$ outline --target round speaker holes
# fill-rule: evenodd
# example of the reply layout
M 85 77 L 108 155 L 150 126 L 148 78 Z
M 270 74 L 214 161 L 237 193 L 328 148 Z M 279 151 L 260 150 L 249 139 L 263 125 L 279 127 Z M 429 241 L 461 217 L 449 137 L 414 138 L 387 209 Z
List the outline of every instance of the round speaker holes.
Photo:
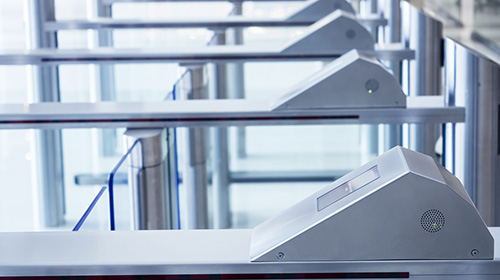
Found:
M 421 224 L 424 230 L 431 233 L 434 233 L 439 231 L 444 227 L 445 223 L 445 217 L 443 213 L 438 210 L 434 209 L 430 209 L 423 213 L 421 219 Z

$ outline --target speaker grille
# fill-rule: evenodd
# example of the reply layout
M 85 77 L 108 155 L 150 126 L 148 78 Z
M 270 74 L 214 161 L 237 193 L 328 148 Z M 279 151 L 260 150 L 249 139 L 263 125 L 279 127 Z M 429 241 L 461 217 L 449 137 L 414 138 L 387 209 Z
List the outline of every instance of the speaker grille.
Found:
M 439 231 L 444 227 L 445 223 L 445 216 L 438 210 L 434 209 L 430 209 L 423 213 L 423 214 L 421 218 L 421 224 L 424 230 L 428 232 L 434 233 Z

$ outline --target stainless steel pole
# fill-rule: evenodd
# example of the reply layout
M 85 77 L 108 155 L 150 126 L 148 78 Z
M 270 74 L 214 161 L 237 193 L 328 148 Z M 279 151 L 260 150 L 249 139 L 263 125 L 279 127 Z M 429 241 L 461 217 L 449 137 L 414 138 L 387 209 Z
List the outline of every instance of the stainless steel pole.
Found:
M 389 23 L 385 26 L 379 27 L 377 34 L 377 40 L 380 45 L 401 42 L 401 10 L 400 6 L 401 0 L 377 0 L 377 6 L 379 15 L 387 19 Z M 379 145 L 378 149 L 380 154 L 390 149 L 395 146 L 402 144 L 401 138 L 402 132 L 401 125 L 381 125 L 379 128 Z M 402 83 L 401 74 L 401 62 L 397 61 L 386 61 L 385 63 L 392 71 L 395 77 Z
M 215 127 L 210 129 L 210 137 L 212 176 L 213 212 L 214 222 L 213 227 L 217 229 L 229 228 L 231 219 L 230 212 L 229 189 L 229 161 L 228 138 L 228 128 Z M 224 64 L 209 64 L 210 75 L 209 99 L 227 99 L 228 95 L 227 87 L 228 75 L 227 66 Z M 226 45 L 226 34 L 225 30 L 214 30 L 214 37 L 211 43 L 213 45 Z
M 445 89 L 446 99 L 450 105 L 462 106 L 466 107 L 466 123 L 448 124 L 445 128 L 445 166 L 453 172 L 463 183 L 485 222 L 489 226 L 500 226 L 500 220 L 500 143 L 499 138 L 500 122 L 499 118 L 500 104 L 500 66 L 492 61 L 480 55 L 458 43 L 450 39 L 445 39 Z
M 434 95 L 440 95 L 442 91 L 441 86 L 442 40 L 443 36 L 442 29 L 442 23 L 430 17 L 408 3 L 402 3 L 403 32 L 403 40 L 406 46 L 416 51 L 416 58 L 408 62 L 404 70 L 404 83 L 407 94 L 411 96 Z M 432 125 L 409 125 L 409 148 L 435 157 L 435 145 L 439 135 L 439 127 Z
M 401 0 L 378 0 L 378 7 L 380 16 L 387 19 L 388 25 L 379 27 L 378 37 L 377 39 L 379 43 L 384 44 L 396 43 L 401 42 L 401 37 L 402 15 L 401 4 Z M 401 62 L 397 61 L 389 61 L 385 63 L 387 63 L 393 72 L 396 77 L 401 80 Z
M 57 130 L 40 130 L 37 135 L 37 160 L 39 182 L 41 198 L 41 225 L 47 227 L 56 227 L 64 224 L 65 205 L 64 194 L 64 180 L 61 131 Z M 55 8 L 53 0 L 25 0 L 25 17 L 27 36 L 26 40 L 28 49 L 52 48 L 57 48 L 57 38 L 55 32 L 45 32 L 43 28 L 46 21 L 55 20 Z M 33 88 L 32 93 L 36 102 L 58 102 L 60 99 L 58 73 L 58 66 L 29 66 L 30 75 L 30 79 L 33 83 Z
M 206 132 L 205 128 L 199 127 L 187 128 L 182 129 L 184 140 L 184 153 L 183 184 L 185 186 L 187 201 L 186 209 L 187 213 L 187 225 L 181 228 L 190 229 L 204 229 L 208 228 L 208 198 L 207 187 L 208 183 L 207 166 L 207 153 Z M 207 99 L 207 83 L 205 69 L 204 65 L 183 65 L 180 70 L 183 76 L 178 85 L 180 99 Z
M 125 152 L 139 139 L 140 145 L 136 145 L 129 158 L 129 184 L 131 192 L 131 203 L 133 222 L 131 227 L 135 230 L 172 229 L 172 223 L 171 219 L 172 215 L 169 202 L 176 198 L 170 198 L 170 186 L 168 183 L 168 166 L 164 163 L 167 156 L 167 138 L 165 129 L 128 129 L 125 133 Z
M 96 100 L 105 101 L 116 101 L 116 92 L 114 66 L 113 64 L 90 65 L 93 84 L 93 87 L 96 93 Z M 117 131 L 114 129 L 102 129 L 100 135 L 100 139 L 99 143 L 102 148 L 102 156 L 116 156 L 118 144 L 117 137 Z M 110 30 L 96 30 L 96 38 L 90 41 L 92 42 L 91 47 L 113 47 L 113 32 Z M 112 5 L 105 5 L 102 0 L 88 0 L 92 2 L 91 16 L 102 18 L 112 18 Z
M 364 0 L 359 2 L 359 14 L 363 16 L 368 16 L 374 14 L 376 14 L 378 10 L 377 8 L 378 4 L 378 0 Z M 377 38 L 378 28 L 376 27 L 369 27 L 370 32 Z
M 364 1 L 360 1 L 359 8 L 359 13 L 363 15 L 365 15 L 372 14 L 377 12 L 377 7 L 378 5 L 377 0 L 362 0 Z
M 360 131 L 361 161 L 362 163 L 366 162 L 378 156 L 379 142 L 379 132 L 378 125 L 360 125 Z M 365 16 L 370 15 L 376 13 L 377 9 L 377 0 L 365 0 L 360 2 L 360 9 L 359 14 Z M 378 31 L 377 28 L 370 28 L 370 31 L 375 39 Z
M 245 99 L 245 90 L 244 67 L 244 63 L 231 63 L 226 65 L 227 69 L 228 85 L 228 92 L 232 94 L 231 99 Z M 246 147 L 246 127 L 236 127 L 236 154 L 238 158 L 244 158 L 247 156 Z M 243 30 L 242 28 L 234 28 L 226 30 L 227 38 L 226 43 L 229 45 L 243 45 L 244 41 Z M 239 1 L 232 2 L 233 6 L 232 15 L 243 15 L 243 3 Z

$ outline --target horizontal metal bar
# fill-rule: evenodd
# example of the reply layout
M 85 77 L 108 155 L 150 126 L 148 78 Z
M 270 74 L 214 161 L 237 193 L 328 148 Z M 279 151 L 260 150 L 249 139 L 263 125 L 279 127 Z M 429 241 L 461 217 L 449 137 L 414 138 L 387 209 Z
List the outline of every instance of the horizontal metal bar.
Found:
M 262 27 L 284 27 L 307 26 L 313 24 L 315 21 L 288 21 L 280 19 L 253 19 L 234 17 L 233 18 L 221 19 L 217 20 L 213 19 L 181 20 L 127 20 L 111 19 L 75 20 L 50 21 L 45 23 L 45 31 L 89 29 L 131 29 L 154 28 L 215 28 L 249 27 L 253 26 Z
M 349 170 L 314 170 L 310 171 L 234 171 L 230 173 L 230 183 L 281 183 L 310 182 L 331 182 L 341 177 L 349 172 Z
M 45 23 L 43 28 L 47 31 L 90 29 L 132 29 L 155 28 L 199 28 L 218 29 L 242 27 L 287 27 L 308 26 L 314 24 L 316 21 L 292 21 L 284 19 L 256 19 L 240 17 L 232 17 L 223 19 L 207 19 L 185 20 L 124 20 L 104 18 L 89 20 L 72 20 L 50 21 Z M 375 15 L 370 17 L 358 18 L 358 21 L 364 25 L 372 27 L 387 25 L 387 20 Z
M 222 126 L 284 125 L 309 124 L 358 124 L 381 123 L 434 123 L 463 122 L 465 118 L 465 109 L 461 107 L 430 106 L 419 104 L 419 108 L 412 105 L 422 97 L 408 98 L 408 108 L 372 108 L 301 110 L 285 110 L 271 111 L 267 100 L 201 100 L 148 102 L 59 103 L 15 104 L 0 104 L 0 128 L 9 129 L 34 128 L 44 129 L 79 128 L 141 127 L 146 128 L 173 127 Z
M 149 275 L 180 275 L 184 279 L 212 279 L 206 274 L 229 274 L 225 279 L 248 279 L 251 274 L 336 273 L 385 273 L 406 272 L 414 279 L 498 279 L 500 269 L 499 246 L 496 247 L 496 258 L 492 260 L 422 260 L 380 261 L 341 261 L 277 262 L 271 263 L 249 261 L 249 249 L 253 230 L 234 230 L 132 231 L 110 231 L 84 231 L 77 234 L 70 232 L 32 232 L 0 233 L 0 276 L 58 276 Z M 496 239 L 500 238 L 500 228 L 488 228 Z
M 102 1 L 104 5 L 108 5 L 116 3 L 138 3 L 157 2 L 249 2 L 247 1 L 256 2 L 304 2 L 307 0 L 104 0 Z
M 22 65 L 55 64 L 93 64 L 116 63 L 186 63 L 239 62 L 278 61 L 303 61 L 335 59 L 344 54 L 346 50 L 330 50 L 326 53 L 310 54 L 305 53 L 297 54 L 281 53 L 280 48 L 254 48 L 246 46 L 212 46 L 206 47 L 183 49 L 113 49 L 109 48 L 91 49 L 68 49 L 48 50 L 44 49 L 28 51 L 0 51 L 0 65 Z M 401 60 L 414 58 L 414 50 L 402 49 L 400 44 L 395 45 L 386 45 L 382 47 L 376 46 L 376 50 L 362 50 L 365 54 L 374 56 L 384 60 Z
M 230 183 L 267 183 L 271 182 L 275 183 L 298 182 L 330 182 L 335 180 L 348 173 L 348 170 L 315 170 L 311 171 L 241 171 L 234 171 L 230 173 Z M 74 176 L 75 184 L 80 186 L 91 185 L 103 185 L 108 183 L 108 178 L 109 174 L 78 174 Z M 128 173 L 116 173 L 114 181 L 117 184 L 128 185 Z M 182 183 L 182 174 L 179 174 L 179 182 Z M 209 183 L 210 183 L 212 176 L 208 173 Z
M 74 176 L 74 181 L 75 185 L 79 186 L 92 185 L 107 185 L 108 183 L 109 177 L 109 173 L 104 173 L 106 174 L 78 174 Z M 115 187 L 118 185 L 127 185 L 128 183 L 128 173 L 116 173 L 114 177 L 114 181 Z

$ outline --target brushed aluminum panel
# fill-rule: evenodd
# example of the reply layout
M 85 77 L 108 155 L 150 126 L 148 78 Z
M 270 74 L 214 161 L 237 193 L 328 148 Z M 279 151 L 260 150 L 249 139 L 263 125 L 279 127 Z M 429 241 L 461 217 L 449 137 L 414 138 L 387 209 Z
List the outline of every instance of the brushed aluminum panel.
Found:
M 0 233 L 0 277 L 21 276 L 71 276 L 110 275 L 178 275 L 223 274 L 269 274 L 292 273 L 325 273 L 408 272 L 411 279 L 443 279 L 441 277 L 470 277 L 465 279 L 488 279 L 483 277 L 491 276 L 500 277 L 500 244 L 495 245 L 495 260 L 449 260 L 431 261 L 427 260 L 411 261 L 339 261 L 317 262 L 249 262 L 249 254 L 251 230 L 226 230 L 172 231 L 127 231 L 105 232 L 44 232 Z M 500 239 L 500 228 L 489 228 L 490 232 L 496 239 Z
M 397 146 L 376 159 L 357 169 L 288 209 L 279 215 L 257 226 L 252 234 L 251 260 L 259 262 L 331 261 L 378 260 L 418 260 L 493 259 L 494 241 L 477 210 L 463 192 L 455 190 L 463 187 L 458 180 L 449 180 L 451 174 L 445 169 L 440 167 L 431 157 Z M 379 170 L 380 177 L 320 209 L 317 206 L 317 199 L 375 167 Z M 454 184 L 453 188 L 446 184 Z
M 272 110 L 307 109 L 330 108 L 402 108 L 406 107 L 406 96 L 403 92 L 399 83 L 389 70 L 377 60 L 372 57 L 364 55 L 355 50 L 351 50 L 336 60 L 327 65 L 322 69 L 296 85 L 274 98 L 271 102 Z

